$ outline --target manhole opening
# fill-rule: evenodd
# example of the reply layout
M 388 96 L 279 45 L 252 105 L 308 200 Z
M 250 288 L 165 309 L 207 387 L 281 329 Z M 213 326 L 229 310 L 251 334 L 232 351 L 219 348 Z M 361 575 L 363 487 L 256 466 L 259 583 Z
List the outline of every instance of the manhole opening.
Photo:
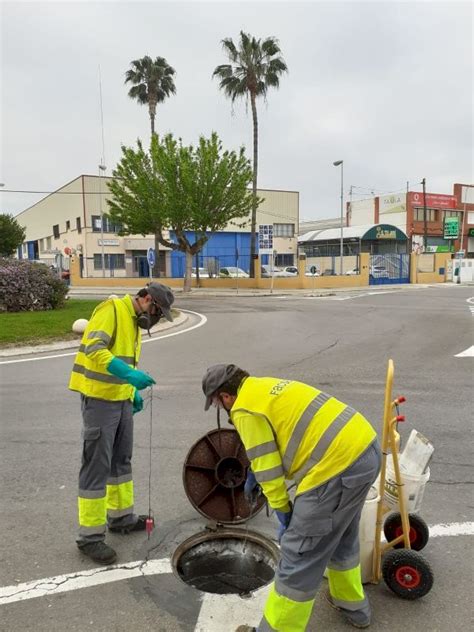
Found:
M 185 583 L 204 592 L 218 594 L 236 594 L 244 596 L 268 584 L 273 580 L 278 558 L 278 551 L 272 543 L 258 534 L 240 532 L 228 533 L 199 534 L 187 540 L 176 549 L 172 559 L 172 564 L 178 575 Z

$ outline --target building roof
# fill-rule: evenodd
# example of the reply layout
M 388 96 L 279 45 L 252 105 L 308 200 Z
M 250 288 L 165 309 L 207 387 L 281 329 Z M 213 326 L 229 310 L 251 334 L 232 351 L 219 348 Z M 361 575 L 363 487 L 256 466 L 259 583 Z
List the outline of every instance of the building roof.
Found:
M 406 233 L 398 227 L 387 224 L 371 224 L 369 225 L 343 227 L 343 239 L 372 239 L 376 238 L 371 235 L 371 231 L 375 232 L 378 228 L 385 231 L 395 231 L 395 235 L 394 239 L 407 239 Z M 317 241 L 328 241 L 340 239 L 341 233 L 341 228 L 329 228 L 331 229 L 313 230 L 299 236 L 298 243 L 312 242 Z

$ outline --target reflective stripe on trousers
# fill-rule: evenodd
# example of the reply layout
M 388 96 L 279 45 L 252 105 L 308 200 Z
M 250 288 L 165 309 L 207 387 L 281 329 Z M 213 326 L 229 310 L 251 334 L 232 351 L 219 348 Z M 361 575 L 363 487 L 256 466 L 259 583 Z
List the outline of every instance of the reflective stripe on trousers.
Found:
M 370 607 L 363 590 L 360 577 L 358 531 L 360 516 L 366 496 L 380 469 L 381 453 L 376 440 L 346 471 L 322 485 L 296 497 L 291 522 L 281 541 L 281 556 L 270 593 L 265 605 L 264 616 L 258 628 L 259 632 L 275 631 L 282 632 L 305 632 L 310 617 L 314 600 L 326 567 L 330 569 L 330 592 L 337 606 L 352 610 L 362 610 L 369 613 Z
M 136 516 L 133 512 L 134 496 L 131 464 L 133 441 L 133 425 L 132 404 L 129 400 L 121 401 L 107 401 L 81 396 L 81 405 L 83 420 L 83 444 L 82 461 L 79 479 L 78 508 L 79 512 L 79 533 L 77 542 L 104 540 L 107 520 L 110 526 L 124 526 L 136 522 Z

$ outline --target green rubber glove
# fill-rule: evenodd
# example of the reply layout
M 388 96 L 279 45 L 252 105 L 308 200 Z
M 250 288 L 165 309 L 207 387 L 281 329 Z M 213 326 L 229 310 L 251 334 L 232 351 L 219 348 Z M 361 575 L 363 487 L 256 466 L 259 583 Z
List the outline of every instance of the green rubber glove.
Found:
M 136 390 L 134 395 L 133 404 L 133 414 L 140 412 L 143 408 L 144 404 L 143 399 L 140 394 L 138 390 Z
M 142 390 L 156 383 L 152 377 L 146 373 L 137 369 L 132 368 L 123 361 L 118 358 L 114 357 L 106 369 L 113 375 L 122 379 L 124 379 L 138 390 Z

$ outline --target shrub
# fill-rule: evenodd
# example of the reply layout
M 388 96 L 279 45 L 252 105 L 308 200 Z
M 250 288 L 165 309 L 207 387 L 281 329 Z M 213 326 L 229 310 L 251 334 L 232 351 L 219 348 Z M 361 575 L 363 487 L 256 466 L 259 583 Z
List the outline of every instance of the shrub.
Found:
M 9 258 L 0 258 L 0 312 L 37 311 L 55 309 L 63 306 L 68 290 L 67 285 L 54 274 L 46 265 L 29 261 Z

